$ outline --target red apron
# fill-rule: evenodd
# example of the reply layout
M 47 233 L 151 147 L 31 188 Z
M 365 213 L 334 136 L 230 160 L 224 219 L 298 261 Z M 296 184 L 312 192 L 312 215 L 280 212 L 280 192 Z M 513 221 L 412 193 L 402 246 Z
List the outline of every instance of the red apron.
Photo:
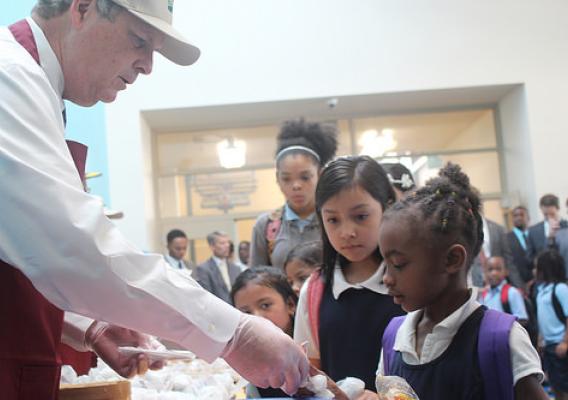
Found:
M 57 400 L 60 375 L 60 359 L 58 351 L 61 341 L 63 312 L 51 303 L 35 289 L 30 280 L 19 270 L 0 260 L 0 397 L 4 400 Z M 9 27 L 15 38 L 34 58 L 39 63 L 37 48 L 30 27 L 26 21 L 21 21 Z M 84 148 L 81 152 L 85 157 L 75 160 L 80 174 L 84 177 L 84 166 L 86 154 L 86 147 L 77 143 L 69 148 L 75 154 L 75 149 Z M 32 236 L 30 239 L 30 246 L 34 245 Z

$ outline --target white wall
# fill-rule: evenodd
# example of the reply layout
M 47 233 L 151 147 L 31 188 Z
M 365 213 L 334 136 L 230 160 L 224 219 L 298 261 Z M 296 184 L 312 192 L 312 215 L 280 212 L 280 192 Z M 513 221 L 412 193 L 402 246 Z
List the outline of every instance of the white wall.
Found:
M 480 0 L 475 2 L 467 0 L 363 0 L 353 1 L 335 0 L 239 1 L 205 0 L 187 0 L 175 2 L 175 25 L 202 49 L 202 57 L 194 67 L 182 68 L 166 63 L 158 56 L 153 77 L 143 79 L 107 109 L 107 118 L 112 207 L 128 209 L 126 219 L 119 224 L 139 246 L 148 247 L 152 234 L 143 223 L 153 211 L 153 205 L 144 203 L 145 188 L 139 110 L 148 109 L 253 102 L 352 94 L 397 92 L 514 83 L 524 84 L 526 89 L 526 129 L 519 131 L 519 139 L 527 141 L 517 153 L 530 156 L 522 180 L 509 170 L 508 182 L 510 190 L 523 190 L 523 198 L 534 206 L 537 196 L 551 190 L 565 198 L 568 194 L 568 181 L 563 174 L 564 152 L 568 147 L 568 120 L 565 116 L 568 105 L 568 3 L 564 0 Z M 509 146 L 516 141 L 516 132 L 507 132 L 506 142 Z M 517 165 L 511 158 L 508 165 Z M 527 170 L 535 170 L 531 177 Z M 518 103 L 521 99 L 508 99 Z

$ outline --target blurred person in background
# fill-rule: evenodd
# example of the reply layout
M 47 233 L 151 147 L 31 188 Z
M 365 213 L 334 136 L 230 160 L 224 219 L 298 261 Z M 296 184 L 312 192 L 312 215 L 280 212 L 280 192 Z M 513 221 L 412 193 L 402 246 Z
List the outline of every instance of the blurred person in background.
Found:
M 174 229 L 169 232 L 168 233 L 166 238 L 167 242 L 167 247 L 168 253 L 164 255 L 167 262 L 173 267 L 182 270 L 186 269 L 191 271 L 192 266 L 189 262 L 184 259 L 186 255 L 188 248 L 189 242 L 185 233 L 178 229 Z
M 543 221 L 540 222 L 530 227 L 528 235 L 528 251 L 530 259 L 534 260 L 537 254 L 554 244 L 554 238 L 559 230 L 568 227 L 568 220 L 561 218 L 559 200 L 557 196 L 553 194 L 546 194 L 539 200 L 540 209 L 543 215 Z
M 211 257 L 203 263 L 198 265 L 195 270 L 195 278 L 202 287 L 224 301 L 230 304 L 230 293 L 232 285 L 237 277 L 241 273 L 241 268 L 234 264 L 230 258 L 230 248 L 231 242 L 228 236 L 224 232 L 215 231 L 207 235 L 207 241 L 212 253 Z

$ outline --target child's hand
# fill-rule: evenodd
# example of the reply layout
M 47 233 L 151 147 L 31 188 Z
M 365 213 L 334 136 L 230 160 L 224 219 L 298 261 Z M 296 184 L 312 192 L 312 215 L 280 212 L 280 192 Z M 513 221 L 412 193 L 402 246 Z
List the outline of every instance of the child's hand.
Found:
M 560 358 L 565 358 L 568 350 L 568 343 L 564 342 L 561 342 L 556 346 L 555 351 L 556 355 Z
M 379 399 L 378 394 L 368 390 L 365 390 L 360 396 L 355 399 L 356 400 L 377 400 Z

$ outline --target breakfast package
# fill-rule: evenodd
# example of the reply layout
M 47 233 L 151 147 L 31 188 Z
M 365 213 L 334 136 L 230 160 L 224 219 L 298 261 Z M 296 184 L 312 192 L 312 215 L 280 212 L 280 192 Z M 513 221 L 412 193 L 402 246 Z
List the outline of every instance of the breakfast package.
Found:
M 378 375 L 376 379 L 376 387 L 379 400 L 420 400 L 412 388 L 405 379 L 397 376 L 388 376 Z

